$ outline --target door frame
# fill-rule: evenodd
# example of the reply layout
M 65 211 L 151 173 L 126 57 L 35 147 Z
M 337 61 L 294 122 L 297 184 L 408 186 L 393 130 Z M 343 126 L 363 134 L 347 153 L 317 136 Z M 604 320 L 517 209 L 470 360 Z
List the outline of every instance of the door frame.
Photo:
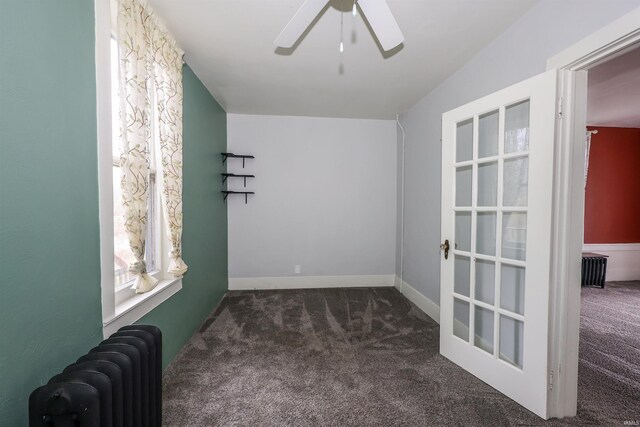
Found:
M 552 223 L 554 234 L 552 242 L 549 353 L 549 386 L 548 405 L 550 417 L 568 417 L 576 415 L 578 383 L 578 352 L 580 317 L 580 293 L 581 259 L 584 223 L 584 145 L 586 140 L 587 70 L 599 64 L 640 46 L 640 9 L 639 7 L 549 59 L 547 63 L 547 70 L 557 68 L 559 72 L 558 91 L 559 91 L 554 173 L 554 211 Z

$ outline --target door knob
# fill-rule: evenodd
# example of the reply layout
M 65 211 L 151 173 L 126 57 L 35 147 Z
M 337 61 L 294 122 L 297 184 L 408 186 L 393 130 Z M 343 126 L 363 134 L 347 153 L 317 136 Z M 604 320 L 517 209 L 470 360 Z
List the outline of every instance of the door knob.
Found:
M 440 249 L 444 251 L 444 254 L 445 260 L 448 259 L 448 255 L 450 247 L 448 238 L 444 243 L 440 245 Z

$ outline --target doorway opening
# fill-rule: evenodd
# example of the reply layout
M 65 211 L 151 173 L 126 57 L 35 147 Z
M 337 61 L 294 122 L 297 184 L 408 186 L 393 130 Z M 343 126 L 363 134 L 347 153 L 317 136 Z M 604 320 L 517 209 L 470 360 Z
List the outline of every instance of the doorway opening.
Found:
M 581 335 L 581 302 L 583 290 L 592 293 L 601 289 L 582 287 L 582 253 L 591 251 L 604 256 L 602 247 L 584 246 L 593 236 L 590 230 L 585 233 L 585 178 L 588 188 L 595 171 L 586 169 L 586 147 L 590 134 L 592 145 L 589 155 L 590 169 L 597 168 L 594 164 L 602 161 L 594 145 L 610 132 L 605 132 L 608 127 L 622 127 L 619 122 L 610 122 L 610 126 L 603 126 L 594 119 L 594 107 L 589 116 L 588 101 L 590 89 L 592 101 L 597 93 L 594 85 L 598 82 L 598 73 L 614 66 L 615 60 L 640 48 L 640 7 L 549 59 L 547 63 L 547 70 L 559 69 L 558 123 L 557 127 L 554 172 L 554 209 L 553 218 L 554 240 L 552 252 L 552 284 L 550 312 L 551 319 L 549 365 L 552 384 L 549 405 L 551 416 L 560 417 L 575 416 L 579 405 L 583 406 L 585 397 L 592 399 L 613 398 L 614 391 L 624 393 L 618 397 L 624 401 L 632 393 L 636 402 L 639 389 L 621 391 L 619 383 L 597 384 L 599 390 L 586 397 L 581 387 L 579 402 L 579 381 L 590 380 L 582 365 L 601 371 L 607 364 L 606 360 L 590 361 L 581 359 L 587 352 L 579 352 L 589 341 Z M 620 381 L 633 381 L 630 374 L 634 369 L 627 366 L 626 374 L 615 377 Z M 625 412 L 614 414 L 623 423 Z M 615 191 L 626 184 L 623 182 L 615 182 Z M 616 327 L 610 323 L 605 330 L 609 332 Z M 608 272 L 606 280 L 611 279 L 613 269 Z M 609 253 L 607 268 L 612 266 Z M 592 216 L 588 212 L 587 227 Z M 637 422 L 637 412 L 631 421 Z M 603 357 L 602 352 L 595 352 L 599 357 Z M 612 288 L 605 283 L 605 290 Z M 582 315 L 588 315 L 586 307 Z M 589 120 L 594 126 L 588 128 Z M 590 80 L 593 87 L 587 86 Z M 597 381 L 594 375 L 591 379 Z
M 596 402 L 622 423 L 636 420 L 638 416 L 637 408 L 629 403 L 640 400 L 640 120 L 640 46 L 600 63 L 587 71 L 587 106 L 585 138 L 585 191 L 584 217 L 575 219 L 583 222 L 584 237 L 581 262 L 581 298 L 578 385 L 578 413 L 588 411 Z

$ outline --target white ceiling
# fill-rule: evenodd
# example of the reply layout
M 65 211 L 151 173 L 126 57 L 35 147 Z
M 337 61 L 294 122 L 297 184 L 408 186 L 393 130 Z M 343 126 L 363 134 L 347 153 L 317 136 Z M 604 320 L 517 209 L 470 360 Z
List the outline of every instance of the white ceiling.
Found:
M 351 0 L 344 0 L 344 22 L 345 50 L 343 56 L 339 55 L 340 29 L 340 0 L 334 0 L 291 52 L 276 50 L 273 42 L 304 0 L 150 0 L 151 4 L 184 49 L 187 62 L 226 111 L 230 113 L 388 119 L 407 110 L 449 76 L 535 4 L 538 0 L 387 0 L 405 37 L 405 45 L 386 60 L 360 15 L 354 21 L 350 13 Z
M 599 65 L 588 71 L 588 95 L 587 124 L 594 126 L 640 128 L 640 47 Z

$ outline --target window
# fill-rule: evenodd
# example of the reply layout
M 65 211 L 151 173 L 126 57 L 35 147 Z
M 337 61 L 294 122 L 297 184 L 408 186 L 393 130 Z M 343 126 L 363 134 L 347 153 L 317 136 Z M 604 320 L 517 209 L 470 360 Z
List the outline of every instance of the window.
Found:
M 173 248 L 173 243 L 169 241 L 161 206 L 162 178 L 158 131 L 160 125 L 156 117 L 151 116 L 152 141 L 148 158 L 150 168 L 148 177 L 147 224 L 144 259 L 147 273 L 159 281 L 153 289 L 143 294 L 137 294 L 131 289 L 135 276 L 127 271 L 133 260 L 124 221 L 124 210 L 121 186 L 122 172 L 120 164 L 121 154 L 118 85 L 118 44 L 113 35 L 111 8 L 110 2 L 96 2 L 96 70 L 98 126 L 98 151 L 100 219 L 101 273 L 103 331 L 105 338 L 122 326 L 133 323 L 177 292 L 182 288 L 182 279 L 166 272 L 171 265 L 169 254 Z M 152 97 L 152 112 L 158 110 Z

